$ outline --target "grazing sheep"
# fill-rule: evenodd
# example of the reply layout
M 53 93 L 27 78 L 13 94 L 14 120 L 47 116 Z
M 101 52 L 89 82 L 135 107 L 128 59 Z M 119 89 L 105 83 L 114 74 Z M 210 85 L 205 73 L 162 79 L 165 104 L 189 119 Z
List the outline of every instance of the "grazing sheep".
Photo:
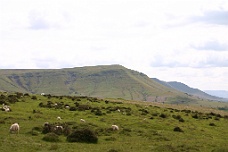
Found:
M 44 126 L 48 126 L 49 124 L 49 122 L 45 122 L 44 125 Z
M 54 130 L 59 131 L 63 132 L 61 131 L 63 131 L 63 127 L 61 126 L 55 126 Z
M 112 129 L 115 130 L 119 130 L 119 127 L 116 125 L 112 125 Z
M 117 109 L 118 112 L 121 112 L 120 109 Z
M 44 94 L 46 93 L 41 93 L 42 96 L 46 95 Z
M 80 119 L 80 121 L 84 123 L 85 122 L 87 122 L 83 119 Z
M 49 122 L 45 122 L 43 128 L 43 133 L 47 133 L 51 131 L 51 124 L 50 126 Z
M 65 106 L 66 109 L 70 109 L 70 106 L 66 105 L 68 106 Z
M 3 104 L 1 105 L 3 105 L 2 109 L 7 112 L 11 111 L 10 106 Z
M 60 116 L 59 117 L 58 115 L 57 120 L 62 120 Z
M 15 123 L 11 125 L 10 129 L 10 133 L 14 133 L 13 132 L 18 134 L 19 132 L 19 124 L 17 123 Z

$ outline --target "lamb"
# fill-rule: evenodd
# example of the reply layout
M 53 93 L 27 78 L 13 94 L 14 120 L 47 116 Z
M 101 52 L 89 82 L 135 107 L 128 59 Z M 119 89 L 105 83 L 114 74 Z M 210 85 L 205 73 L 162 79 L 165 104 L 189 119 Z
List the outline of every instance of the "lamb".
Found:
M 119 127 L 116 125 L 112 125 L 112 129 L 115 130 L 119 130 Z
M 13 132 L 18 134 L 19 132 L 19 128 L 20 128 L 18 123 L 15 123 L 11 125 L 10 129 L 10 133 L 14 133 Z
M 58 115 L 57 120 L 62 120 L 60 116 L 59 117 Z
M 80 119 L 80 121 L 84 123 L 86 121 L 84 119 Z

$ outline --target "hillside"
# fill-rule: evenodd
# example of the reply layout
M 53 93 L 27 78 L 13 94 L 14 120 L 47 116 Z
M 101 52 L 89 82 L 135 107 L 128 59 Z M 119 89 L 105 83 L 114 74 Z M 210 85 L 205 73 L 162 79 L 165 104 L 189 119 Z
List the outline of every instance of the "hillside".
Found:
M 187 85 L 180 82 L 173 81 L 169 82 L 162 81 L 156 78 L 151 78 L 155 81 L 161 84 L 170 88 L 172 88 L 182 92 L 187 93 L 191 95 L 206 99 L 211 100 L 223 101 L 224 99 L 214 96 L 208 94 L 198 89 L 192 88 L 188 86 Z
M 19 92 L 35 94 L 40 94 L 42 93 L 56 95 L 85 96 L 97 97 L 102 98 L 113 98 L 129 100 L 146 101 L 179 104 L 202 106 L 213 107 L 223 107 L 228 106 L 228 102 L 227 104 L 215 102 L 210 102 L 194 96 L 184 93 L 172 88 L 163 85 L 150 78 L 146 75 L 142 73 L 132 70 L 126 68 L 120 65 L 105 65 L 101 66 L 93 66 L 58 69 L 0 69 L 0 90 L 8 92 Z
M 179 105 L 174 105 L 151 102 L 145 102 L 109 99 L 107 100 L 91 97 L 73 96 L 60 96 L 27 94 L 17 93 L 4 93 L 0 92 L 0 103 L 10 107 L 10 111 L 4 111 L 2 105 L 0 108 L 0 152 L 35 152 L 40 151 L 44 152 L 48 151 L 69 152 L 75 151 L 86 152 L 157 152 L 212 152 L 224 152 L 228 150 L 227 144 L 228 136 L 227 124 L 228 120 L 228 113 L 210 108 Z M 9 133 L 10 125 L 16 122 L 20 125 L 19 133 Z M 117 125 L 120 130 L 113 130 L 111 125 Z M 60 125 L 63 129 L 55 129 Z M 86 121 L 79 121 L 83 119 Z
M 164 101 L 167 97 L 171 97 L 179 95 L 185 95 L 173 89 L 168 88 L 152 80 L 144 74 L 136 71 L 131 70 L 119 65 L 112 65 L 108 66 L 101 66 L 81 67 L 62 69 L 50 69 L 14 70 L 0 70 L 0 90 L 7 91 L 21 92 L 37 94 L 44 93 L 48 94 L 63 95 L 75 95 L 100 97 L 119 98 L 134 100 L 149 101 Z

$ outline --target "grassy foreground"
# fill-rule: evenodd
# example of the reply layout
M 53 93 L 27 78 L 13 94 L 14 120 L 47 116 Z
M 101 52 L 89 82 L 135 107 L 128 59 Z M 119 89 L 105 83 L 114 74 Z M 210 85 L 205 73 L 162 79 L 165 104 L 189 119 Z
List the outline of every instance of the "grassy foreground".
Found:
M 228 113 L 211 109 L 202 109 L 204 108 L 178 106 L 148 102 L 144 102 L 117 100 L 109 100 L 86 97 L 55 96 L 27 95 L 23 96 L 19 93 L 15 94 L 0 93 L 0 102 L 9 105 L 12 111 L 8 112 L 4 111 L 0 111 L 0 152 L 6 152 L 12 151 L 17 152 L 57 151 L 66 152 L 76 151 L 83 152 L 131 152 L 164 151 L 183 152 L 181 151 L 223 152 L 228 151 Z M 85 128 L 91 130 L 98 139 L 98 143 L 76 142 L 68 142 L 66 137 L 76 130 Z M 62 125 L 67 128 L 68 133 L 63 133 L 55 136 L 53 140 L 48 141 L 44 139 L 48 134 L 43 132 L 43 124 L 48 121 L 51 124 Z M 20 126 L 20 134 L 9 134 L 9 127 L 13 122 L 18 122 Z M 113 131 L 110 126 L 114 124 L 118 125 L 120 129 L 117 131 Z M 61 116 L 62 120 L 56 120 L 57 116 Z M 84 119 L 86 122 L 80 122 L 80 119 Z

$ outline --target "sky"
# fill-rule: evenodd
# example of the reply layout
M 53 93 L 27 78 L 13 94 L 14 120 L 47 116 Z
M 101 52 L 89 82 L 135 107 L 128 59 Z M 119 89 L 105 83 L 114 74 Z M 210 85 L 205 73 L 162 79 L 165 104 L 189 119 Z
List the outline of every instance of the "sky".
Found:
M 176 81 L 181 82 L 193 88 L 197 88 L 201 90 L 228 90 L 228 0 L 115 0 L 19 0 L 0 0 L 0 69 L 55 69 L 102 65 L 119 64 L 127 68 L 144 73 L 151 78 L 157 78 L 164 81 Z

